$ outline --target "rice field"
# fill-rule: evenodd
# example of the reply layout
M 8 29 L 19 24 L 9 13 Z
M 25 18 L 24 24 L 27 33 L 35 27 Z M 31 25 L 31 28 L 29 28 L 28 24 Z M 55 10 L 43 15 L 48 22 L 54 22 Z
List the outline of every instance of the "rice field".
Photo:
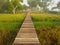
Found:
M 24 20 L 25 16 L 24 14 L 0 14 L 0 45 L 12 45 L 13 42 L 17 34 L 17 33 L 19 30 Z
M 31 14 L 32 20 L 34 24 L 36 31 L 37 34 L 40 42 L 41 44 L 42 45 L 60 45 L 60 15 L 54 14 L 46 14 L 42 13 L 44 14 Z

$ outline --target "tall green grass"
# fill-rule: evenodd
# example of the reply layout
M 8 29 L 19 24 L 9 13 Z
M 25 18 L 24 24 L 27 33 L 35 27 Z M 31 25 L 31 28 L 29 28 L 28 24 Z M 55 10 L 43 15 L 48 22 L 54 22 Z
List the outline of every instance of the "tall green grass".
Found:
M 21 26 L 24 20 L 25 16 L 24 14 L 0 14 L 0 45 L 12 45 L 13 42 Z
M 60 42 L 59 44 L 60 40 L 60 15 L 56 15 L 55 13 L 55 15 L 51 14 L 30 14 L 32 15 L 32 19 L 35 27 L 36 29 L 37 34 L 41 45 L 60 45 Z

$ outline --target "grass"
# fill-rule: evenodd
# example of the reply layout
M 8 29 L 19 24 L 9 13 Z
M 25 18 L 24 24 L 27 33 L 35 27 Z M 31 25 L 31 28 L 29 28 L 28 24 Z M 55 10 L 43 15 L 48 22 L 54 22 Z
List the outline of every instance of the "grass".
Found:
M 60 43 L 60 15 L 54 14 L 46 14 L 48 13 L 44 14 L 45 13 L 41 14 L 31 14 L 34 25 L 35 26 L 38 37 L 41 44 L 42 45 L 60 45 L 59 41 Z
M 0 14 L 0 45 L 12 45 L 13 42 L 17 34 L 17 33 L 19 30 L 21 26 L 23 21 L 24 21 L 25 15 L 23 14 Z

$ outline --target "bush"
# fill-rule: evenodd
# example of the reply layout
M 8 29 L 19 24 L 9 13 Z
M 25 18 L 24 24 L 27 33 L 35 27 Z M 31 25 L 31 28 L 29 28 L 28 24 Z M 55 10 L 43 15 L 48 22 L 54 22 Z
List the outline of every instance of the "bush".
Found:
M 56 11 L 48 11 L 48 13 L 56 14 L 60 14 L 60 12 Z

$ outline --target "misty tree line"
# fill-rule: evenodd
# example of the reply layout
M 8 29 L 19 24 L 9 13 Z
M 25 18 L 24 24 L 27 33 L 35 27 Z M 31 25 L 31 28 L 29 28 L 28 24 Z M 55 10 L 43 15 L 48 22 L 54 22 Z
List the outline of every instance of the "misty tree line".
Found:
M 50 5 L 53 0 L 28 0 L 28 2 L 30 6 L 30 8 L 35 7 L 36 7 L 37 4 L 41 7 L 41 9 L 42 7 L 44 12 L 48 12 L 49 10 L 47 7 Z M 57 4 L 57 6 L 52 8 L 51 10 L 55 9 L 57 9 L 55 8 L 60 9 L 60 0 Z M 53 11 L 52 10 L 52 12 L 53 12 Z
M 20 3 L 21 2 L 24 0 L 0 0 L 0 13 L 14 13 L 15 15 L 16 12 L 26 8 L 27 10 L 27 6 L 24 5 L 23 7 Z M 29 8 L 31 8 L 36 7 L 37 3 L 41 8 L 43 8 L 44 13 L 45 12 L 48 12 L 50 10 L 46 7 L 50 5 L 52 0 L 41 0 L 43 1 L 39 0 L 27 0 L 29 5 L 28 9 Z M 60 0 L 57 4 L 57 7 L 53 7 L 52 10 L 56 8 L 60 9 Z M 48 2 L 49 2 L 49 3 L 48 4 Z

